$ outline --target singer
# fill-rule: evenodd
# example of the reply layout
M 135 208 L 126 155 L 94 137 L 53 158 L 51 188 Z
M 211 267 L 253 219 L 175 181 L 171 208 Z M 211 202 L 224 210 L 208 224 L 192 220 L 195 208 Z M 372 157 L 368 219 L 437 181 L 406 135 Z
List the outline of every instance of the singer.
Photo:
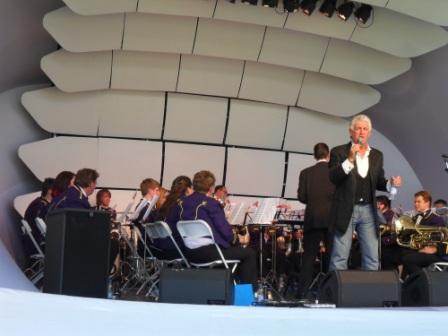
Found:
M 379 270 L 378 243 L 378 221 L 375 203 L 375 190 L 390 191 L 392 186 L 397 187 L 401 186 L 401 176 L 392 177 L 389 182 L 384 176 L 383 163 L 383 156 L 380 151 L 370 147 L 368 143 L 372 128 L 371 120 L 365 115 L 357 115 L 351 121 L 349 131 L 351 142 L 332 149 L 330 154 L 329 171 L 330 180 L 336 187 L 333 199 L 330 219 L 334 234 L 334 240 L 330 263 L 329 270 L 346 270 L 351 246 L 353 233 L 357 232 L 362 254 L 361 265 L 363 270 Z

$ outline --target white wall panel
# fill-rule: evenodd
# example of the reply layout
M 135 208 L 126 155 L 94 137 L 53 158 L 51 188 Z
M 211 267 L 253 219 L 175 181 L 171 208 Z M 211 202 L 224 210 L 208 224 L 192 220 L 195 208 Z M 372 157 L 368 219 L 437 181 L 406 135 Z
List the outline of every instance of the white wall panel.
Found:
M 303 70 L 290 68 L 262 63 L 252 62 L 248 61 L 245 66 L 243 78 L 239 94 L 239 97 L 242 98 L 273 103 L 288 105 L 295 105 L 302 82 L 304 74 Z
M 285 153 L 281 152 L 245 149 L 229 148 L 227 166 L 226 185 L 232 193 L 239 194 L 267 196 L 280 197 L 282 192 L 285 163 Z
M 319 142 L 325 142 L 330 148 L 341 144 L 349 142 L 349 122 L 341 118 L 297 108 L 290 108 L 287 128 L 284 146 L 283 150 L 290 151 L 295 151 L 308 153 L 312 152 L 314 145 Z
M 378 103 L 381 97 L 380 93 L 375 89 L 369 86 L 335 77 L 313 72 L 306 72 L 297 105 L 308 109 L 317 111 L 332 115 L 343 117 L 347 117 L 352 116 Z
M 275 149 L 281 149 L 286 122 L 287 114 L 287 106 L 239 100 L 231 100 L 230 113 L 226 140 L 226 144 L 253 147 L 257 147 Z
M 320 4 L 319 4 L 312 16 L 307 16 L 301 12 L 293 13 L 289 14 L 284 28 L 324 36 L 348 40 L 355 28 L 355 21 L 352 15 L 346 22 L 342 20 L 335 14 L 330 18 L 327 17 L 318 12 Z
M 192 17 L 166 15 L 150 14 L 134 13 L 126 15 L 126 28 L 124 34 L 123 49 L 137 51 L 150 51 L 180 53 L 191 53 L 192 51 L 196 28 L 197 23 L 197 19 Z
M 369 48 L 346 41 L 331 39 L 322 67 L 321 72 L 346 79 L 366 84 L 379 84 L 387 81 L 409 70 L 411 66 L 411 60 L 406 58 L 400 58 Z
M 294 31 L 268 27 L 266 33 L 259 60 L 261 62 L 274 64 L 314 71 L 319 71 L 329 39 L 325 37 Z
M 214 18 L 237 22 L 256 24 L 264 26 L 283 27 L 284 24 L 288 14 L 261 6 L 248 6 L 240 2 L 231 3 L 229 0 L 219 0 L 215 11 Z
M 62 49 L 41 58 L 41 68 L 45 73 L 55 84 L 61 90 L 67 92 L 75 92 L 97 90 L 109 88 L 111 72 L 112 52 L 75 53 L 71 53 Z
M 124 26 L 124 14 L 87 16 L 77 15 L 66 7 L 62 7 L 45 15 L 43 21 L 44 27 L 63 48 L 69 51 L 76 52 L 97 51 L 121 49 L 122 37 Z
M 264 34 L 265 26 L 239 23 L 229 21 L 200 18 L 198 23 L 198 27 L 194 49 L 194 54 L 246 60 L 257 60 Z
M 107 0 L 63 0 L 63 2 L 75 12 L 82 15 L 108 14 L 115 13 L 132 12 L 136 11 L 138 0 L 113 0 L 115 1 Z
M 216 0 L 146 0 L 139 0 L 138 9 L 139 12 L 156 13 L 174 15 L 183 15 L 197 17 L 212 17 L 214 9 L 216 4 Z
M 75 172 L 82 168 L 88 168 L 97 169 L 98 163 L 98 142 L 97 138 L 72 137 L 56 137 L 20 146 L 18 152 L 20 158 L 41 182 L 47 177 L 56 176 L 60 171 L 67 170 Z
M 98 102 L 101 109 L 100 116 L 100 120 L 98 132 L 99 136 L 112 136 L 119 137 L 161 139 L 165 101 L 165 94 L 160 92 L 123 91 L 113 90 L 104 92 L 104 94 Z
M 298 192 L 299 175 L 302 170 L 315 164 L 316 162 L 313 155 L 300 154 L 290 153 L 288 158 L 288 162 L 287 177 L 284 198 L 297 198 Z M 312 148 L 309 150 L 312 151 Z
M 169 93 L 168 95 L 166 120 L 165 124 L 164 139 L 171 140 L 208 143 L 222 143 L 223 141 L 227 116 L 228 99 L 195 95 Z
M 445 0 L 427 0 L 423 1 L 419 0 L 389 0 L 387 4 L 387 8 L 403 13 L 407 15 L 411 16 L 439 25 L 444 26 L 448 26 L 448 2 Z
M 99 186 L 105 186 L 115 188 L 137 188 L 144 178 L 151 177 L 157 180 L 161 177 L 162 155 L 162 143 L 147 141 L 100 138 L 98 140 L 99 147 L 98 168 L 100 175 L 98 182 Z
M 175 91 L 179 65 L 180 56 L 175 54 L 154 53 L 122 51 L 116 51 L 113 55 L 113 64 L 111 86 L 112 89 L 150 90 L 171 91 Z
M 192 179 L 195 173 L 202 170 L 210 170 L 215 176 L 216 180 L 216 184 L 221 184 L 223 177 L 225 154 L 225 147 L 214 146 L 194 145 L 174 143 L 165 143 L 165 156 L 163 182 L 163 186 L 169 189 L 173 180 L 180 175 L 184 175 L 188 176 Z
M 181 92 L 194 93 L 209 95 L 215 95 L 233 97 L 237 96 L 242 76 L 244 62 L 242 61 L 219 58 L 201 56 L 183 55 L 182 54 L 178 85 L 177 91 Z
M 372 25 L 367 29 L 361 26 L 356 28 L 351 40 L 357 43 L 376 49 L 381 50 L 399 57 L 415 57 L 430 51 L 441 47 L 448 43 L 448 32 L 444 29 L 440 27 L 387 9 L 375 8 L 374 20 Z

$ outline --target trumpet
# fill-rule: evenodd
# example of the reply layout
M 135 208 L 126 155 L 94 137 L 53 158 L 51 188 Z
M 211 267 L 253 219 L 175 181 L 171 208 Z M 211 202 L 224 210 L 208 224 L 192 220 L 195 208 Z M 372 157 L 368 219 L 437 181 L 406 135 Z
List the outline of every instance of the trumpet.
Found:
M 435 246 L 439 243 L 448 243 L 448 228 L 444 227 L 418 225 L 408 216 L 402 216 L 395 221 L 395 228 L 397 235 L 397 243 L 399 246 L 406 247 L 411 249 L 418 250 L 426 246 Z

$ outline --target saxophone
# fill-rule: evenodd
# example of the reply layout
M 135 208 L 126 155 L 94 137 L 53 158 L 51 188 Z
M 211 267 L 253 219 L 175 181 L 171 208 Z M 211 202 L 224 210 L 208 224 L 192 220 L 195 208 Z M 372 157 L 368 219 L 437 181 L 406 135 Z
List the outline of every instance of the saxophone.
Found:
M 397 244 L 400 246 L 416 250 L 418 250 L 426 246 L 435 246 L 439 243 L 443 243 L 448 244 L 448 228 L 446 227 L 418 225 L 413 221 L 411 217 L 403 215 L 395 221 L 395 228 L 397 235 Z

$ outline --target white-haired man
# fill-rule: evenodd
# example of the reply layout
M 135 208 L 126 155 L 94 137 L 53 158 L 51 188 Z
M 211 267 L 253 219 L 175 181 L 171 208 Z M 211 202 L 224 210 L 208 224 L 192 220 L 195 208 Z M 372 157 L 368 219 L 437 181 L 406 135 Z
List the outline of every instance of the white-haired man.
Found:
M 375 190 L 387 191 L 393 186 L 398 188 L 401 184 L 401 176 L 392 177 L 389 182 L 384 176 L 383 163 L 383 156 L 381 152 L 369 146 L 368 141 L 371 135 L 372 125 L 370 119 L 364 115 L 358 115 L 351 120 L 349 131 L 351 141 L 350 143 L 333 148 L 330 155 L 329 170 L 330 180 L 336 185 L 331 212 L 332 227 L 334 231 L 334 242 L 331 257 L 329 271 L 346 269 L 351 246 L 353 231 L 357 232 L 361 248 L 363 270 L 379 270 L 378 243 L 378 227 L 375 200 Z

